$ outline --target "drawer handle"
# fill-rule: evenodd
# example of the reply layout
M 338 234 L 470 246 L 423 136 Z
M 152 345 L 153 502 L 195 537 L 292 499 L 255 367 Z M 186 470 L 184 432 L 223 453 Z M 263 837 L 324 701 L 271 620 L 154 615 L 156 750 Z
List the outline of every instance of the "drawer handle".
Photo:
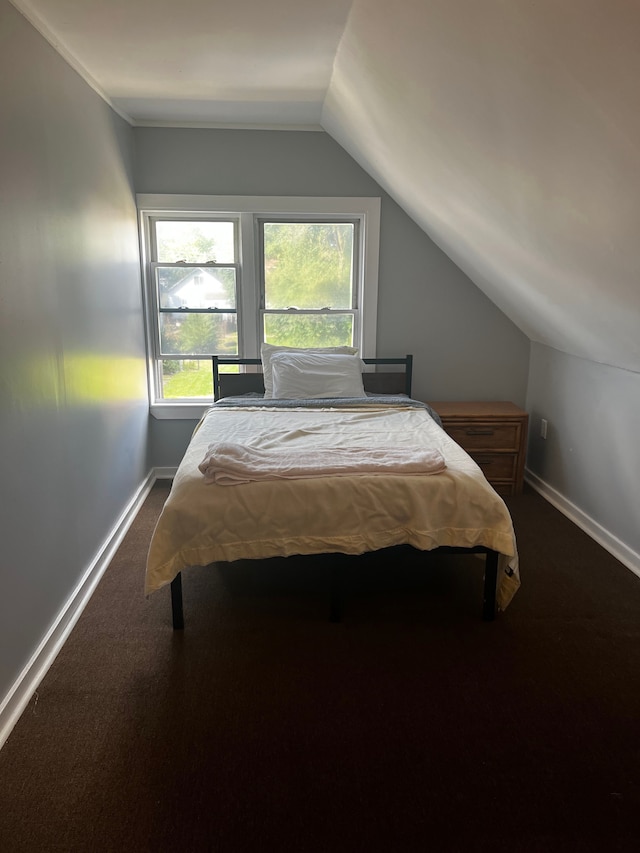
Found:
M 494 435 L 494 430 L 490 428 L 469 428 L 465 431 L 467 435 Z
M 482 457 L 476 457 L 476 461 L 478 465 L 485 466 L 491 464 L 495 461 L 493 458 L 489 457 L 488 458 Z

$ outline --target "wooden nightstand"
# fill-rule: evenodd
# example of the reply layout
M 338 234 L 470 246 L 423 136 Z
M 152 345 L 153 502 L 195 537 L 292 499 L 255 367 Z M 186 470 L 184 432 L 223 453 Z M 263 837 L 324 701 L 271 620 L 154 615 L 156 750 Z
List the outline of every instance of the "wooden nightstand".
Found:
M 466 402 L 429 402 L 440 416 L 445 430 L 477 463 L 495 490 L 503 497 L 522 493 L 527 441 L 528 413 L 509 402 Z

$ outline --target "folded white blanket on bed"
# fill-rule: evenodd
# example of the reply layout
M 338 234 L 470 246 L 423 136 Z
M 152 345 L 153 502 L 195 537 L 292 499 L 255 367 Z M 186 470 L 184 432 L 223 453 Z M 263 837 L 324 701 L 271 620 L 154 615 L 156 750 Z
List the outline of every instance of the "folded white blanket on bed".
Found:
M 418 448 L 372 449 L 362 447 L 298 449 L 271 448 L 263 449 L 226 442 L 210 444 L 207 452 L 199 467 L 208 482 L 220 485 L 235 485 L 259 480 L 294 479 L 317 477 L 351 476 L 359 474 L 373 475 L 388 474 L 417 475 L 435 474 L 446 469 L 445 459 L 439 449 L 427 450 Z

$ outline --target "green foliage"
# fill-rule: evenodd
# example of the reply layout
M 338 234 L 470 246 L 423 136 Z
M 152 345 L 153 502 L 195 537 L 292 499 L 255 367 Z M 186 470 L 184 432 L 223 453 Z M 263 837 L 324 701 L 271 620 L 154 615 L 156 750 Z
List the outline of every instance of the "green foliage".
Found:
M 197 354 L 201 355 L 222 354 L 232 355 L 238 352 L 237 320 L 235 314 L 193 313 L 176 313 L 162 315 L 162 344 L 164 353 L 179 354 Z
M 201 397 L 213 397 L 213 383 L 211 365 L 209 361 L 174 361 L 172 362 L 164 362 L 164 365 L 171 363 L 177 365 L 178 372 L 167 377 L 167 372 L 164 368 L 163 394 L 165 399 Z
M 203 314 L 188 314 L 181 320 L 180 339 L 182 351 L 189 353 L 217 353 L 217 329 L 211 322 L 211 316 Z
M 163 376 L 172 375 L 178 373 L 182 368 L 180 362 L 175 360 L 163 360 L 162 365 Z
M 156 226 L 156 235 L 159 261 L 173 263 L 183 260 L 189 263 L 203 263 L 214 260 L 221 262 L 234 262 L 233 237 L 233 223 L 220 221 L 157 221 Z
M 296 315 L 265 315 L 265 337 L 268 342 L 273 344 L 299 347 L 326 346 L 350 346 L 352 342 L 352 315 Z
M 353 225 L 349 223 L 286 223 L 278 222 L 264 224 L 265 286 L 267 308 L 278 309 L 293 307 L 304 309 L 351 308 L 351 281 L 353 242 Z

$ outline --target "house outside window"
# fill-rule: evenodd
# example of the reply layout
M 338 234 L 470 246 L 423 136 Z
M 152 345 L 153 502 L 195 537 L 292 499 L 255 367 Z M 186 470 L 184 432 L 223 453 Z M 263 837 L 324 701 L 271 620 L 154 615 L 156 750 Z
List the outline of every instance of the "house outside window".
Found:
M 213 399 L 211 356 L 259 358 L 261 342 L 300 347 L 352 345 L 365 357 L 375 355 L 380 200 L 376 198 L 313 198 L 174 196 L 138 195 L 140 218 L 151 410 L 158 417 L 196 417 Z

